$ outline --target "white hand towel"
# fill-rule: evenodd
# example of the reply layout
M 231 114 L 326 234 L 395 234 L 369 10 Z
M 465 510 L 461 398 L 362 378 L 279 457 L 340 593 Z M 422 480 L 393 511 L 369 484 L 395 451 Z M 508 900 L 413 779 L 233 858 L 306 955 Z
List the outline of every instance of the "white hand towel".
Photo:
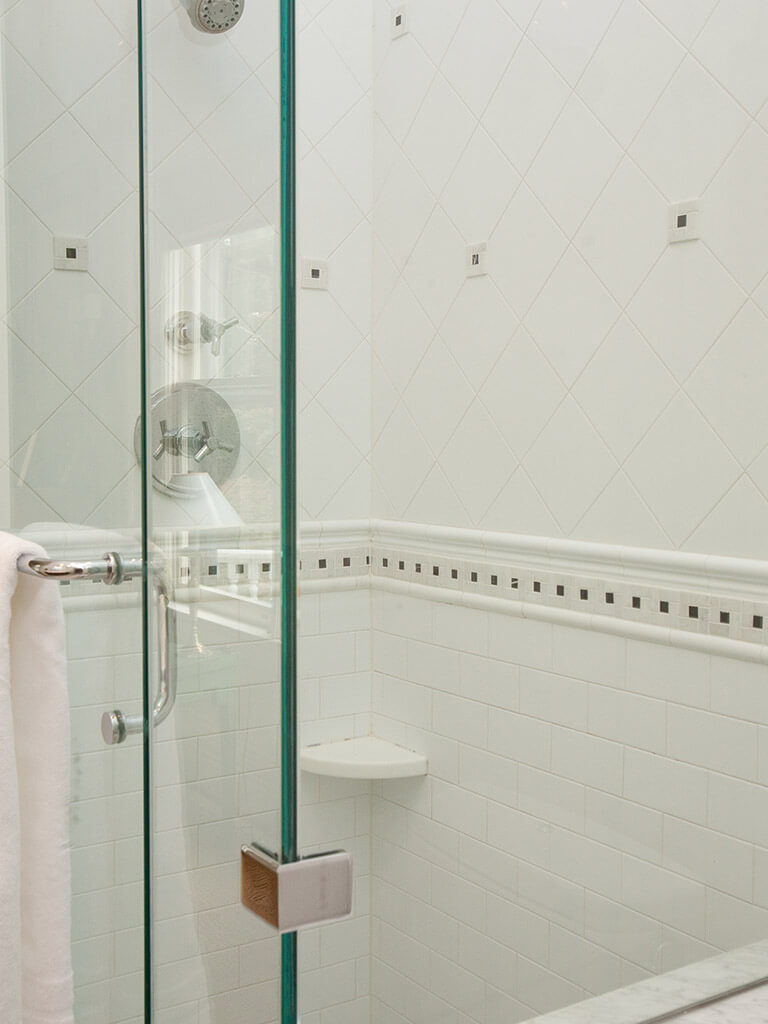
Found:
M 71 893 L 69 839 L 70 740 L 63 611 L 57 584 L 17 573 L 18 556 L 31 553 L 45 557 L 43 550 L 27 541 L 0 532 L 0 1021 L 4 1024 L 73 1024 L 73 982 L 71 960 Z

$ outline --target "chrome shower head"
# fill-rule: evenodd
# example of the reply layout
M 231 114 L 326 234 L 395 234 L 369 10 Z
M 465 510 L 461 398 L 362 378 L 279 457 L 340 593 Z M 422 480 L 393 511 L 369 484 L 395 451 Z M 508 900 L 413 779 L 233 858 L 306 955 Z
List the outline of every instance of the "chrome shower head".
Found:
M 193 25 L 200 30 L 207 33 L 221 33 L 227 31 L 239 21 L 242 15 L 245 0 L 187 0 L 187 6 Z

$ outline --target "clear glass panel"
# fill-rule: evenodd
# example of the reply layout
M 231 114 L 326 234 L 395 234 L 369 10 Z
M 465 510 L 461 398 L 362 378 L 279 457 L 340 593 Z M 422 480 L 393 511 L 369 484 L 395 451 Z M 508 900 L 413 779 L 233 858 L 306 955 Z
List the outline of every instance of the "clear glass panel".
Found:
M 0 343 L 0 528 L 43 546 L 53 559 L 91 560 L 113 550 L 126 559 L 140 554 L 140 476 L 133 453 L 133 429 L 141 407 L 140 371 L 139 236 L 136 15 L 131 6 L 44 2 L 4 4 L 0 43 L 2 94 L 2 339 Z M 109 749 L 101 738 L 100 717 L 115 707 L 140 715 L 142 694 L 141 575 L 116 587 L 89 581 L 35 583 L 60 595 L 64 610 L 71 735 L 71 927 L 75 1014 L 79 1024 L 112 1024 L 143 1019 L 142 768 L 140 743 Z M 40 772 L 56 761 L 69 724 L 57 721 L 54 735 L 16 736 L 18 750 L 33 745 L 43 753 Z M 22 831 L 35 825 L 25 789 L 22 799 Z M 9 924 L 4 940 L 10 959 L 14 931 Z M 64 921 L 63 912 L 51 905 L 49 921 Z M 63 836 L 52 840 L 53 859 Z M 7 863 L 0 870 L 9 879 Z
M 277 3 L 245 4 L 240 21 L 221 35 L 202 31 L 182 4 L 145 3 L 144 59 L 147 102 L 149 433 L 146 463 L 150 467 L 149 518 L 153 580 L 167 585 L 176 634 L 172 711 L 158 716 L 152 730 L 153 802 L 153 1005 L 156 1020 L 213 1024 L 275 1021 L 280 1005 L 280 944 L 272 929 L 240 906 L 240 846 L 253 840 L 272 851 L 280 850 L 280 453 L 279 26 Z M 156 660 L 151 666 L 151 692 L 162 702 L 162 672 Z
M 765 632 L 768 627 L 764 385 L 766 316 L 764 248 L 768 23 L 762 5 L 728 0 L 698 4 L 465 0 L 450 4 L 373 2 L 342 22 L 337 4 L 311 4 L 299 36 L 299 136 L 311 141 L 300 162 L 299 234 L 310 271 L 300 298 L 300 486 L 302 518 L 302 745 L 332 743 L 369 735 L 428 756 L 426 776 L 391 779 L 369 764 L 367 780 L 303 773 L 302 849 L 344 845 L 356 853 L 357 901 L 352 919 L 301 936 L 303 1022 L 374 1020 L 375 1024 L 531 1020 L 648 1020 L 765 974 L 766 898 Z

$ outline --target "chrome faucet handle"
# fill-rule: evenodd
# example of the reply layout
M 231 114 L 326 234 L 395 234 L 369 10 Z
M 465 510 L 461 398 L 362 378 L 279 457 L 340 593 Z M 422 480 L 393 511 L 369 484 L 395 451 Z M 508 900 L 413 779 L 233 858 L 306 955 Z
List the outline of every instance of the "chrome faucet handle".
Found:
M 224 333 L 239 323 L 238 318 L 231 318 L 221 322 L 215 321 L 207 316 L 201 315 L 201 340 L 211 344 L 211 354 L 215 357 L 219 356 L 221 349 L 221 339 Z
M 181 311 L 168 320 L 165 327 L 165 335 L 167 343 L 181 353 L 187 354 L 194 349 L 196 342 L 200 344 L 206 343 L 211 345 L 212 355 L 219 356 L 221 348 L 221 339 L 224 333 L 239 323 L 238 318 L 232 318 L 219 322 L 204 314 L 197 314 L 190 311 Z
M 166 451 L 175 451 L 177 443 L 177 431 L 167 431 L 167 423 L 164 419 L 160 421 L 161 435 L 160 440 L 153 450 L 153 460 L 158 461 Z
M 208 422 L 204 420 L 202 423 L 202 431 L 200 437 L 202 443 L 194 456 L 194 462 L 201 463 L 208 456 L 218 450 L 230 453 L 234 451 L 234 447 L 221 442 L 216 437 L 212 435 Z

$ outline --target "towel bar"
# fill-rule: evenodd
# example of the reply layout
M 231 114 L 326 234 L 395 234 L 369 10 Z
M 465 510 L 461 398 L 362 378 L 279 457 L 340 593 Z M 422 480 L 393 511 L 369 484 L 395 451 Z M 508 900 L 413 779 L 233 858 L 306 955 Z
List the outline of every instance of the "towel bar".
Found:
M 67 561 L 41 558 L 29 555 L 22 555 L 17 562 L 17 569 L 24 574 L 60 581 L 81 580 L 88 579 L 102 581 L 113 586 L 142 574 L 142 560 L 138 558 L 123 559 L 117 552 L 108 552 L 99 560 L 89 560 Z
M 99 560 L 63 561 L 24 555 L 17 560 L 18 571 L 38 578 L 61 581 L 90 579 L 102 581 L 107 584 L 116 585 L 143 573 L 143 562 L 141 558 L 124 558 L 116 552 L 108 552 Z M 175 652 L 176 644 L 176 612 L 171 606 L 168 587 L 162 575 L 157 574 L 153 577 L 156 596 L 158 631 L 158 691 L 152 707 L 152 725 L 159 725 L 168 717 L 175 703 L 177 685 Z M 120 744 L 132 733 L 143 733 L 144 721 L 142 716 L 125 714 L 119 710 L 103 713 L 101 727 L 104 740 L 109 745 Z

